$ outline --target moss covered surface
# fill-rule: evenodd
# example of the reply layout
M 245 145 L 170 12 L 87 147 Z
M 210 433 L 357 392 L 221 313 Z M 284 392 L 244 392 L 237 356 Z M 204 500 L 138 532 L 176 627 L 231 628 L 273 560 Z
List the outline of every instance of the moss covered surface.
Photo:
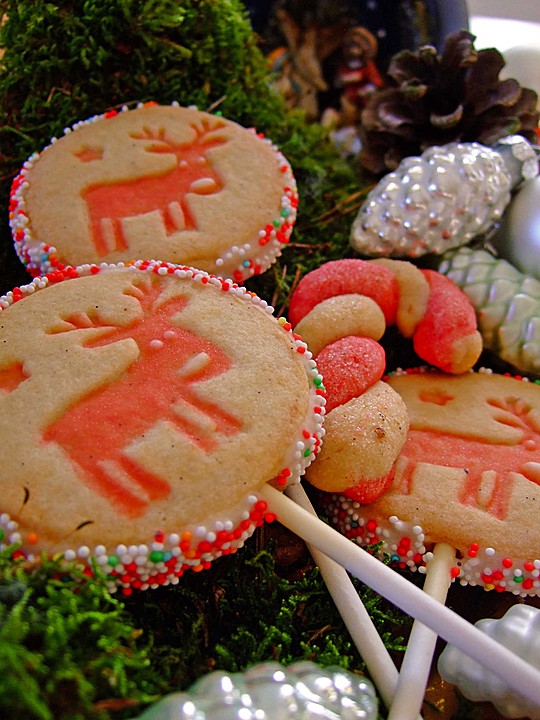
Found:
M 325 261 L 347 256 L 350 220 L 369 188 L 370 180 L 359 176 L 357 166 L 340 158 L 321 127 L 305 123 L 303 116 L 287 111 L 275 91 L 240 0 L 17 0 L 0 0 L 2 58 L 0 62 L 0 294 L 30 280 L 13 251 L 8 222 L 8 196 L 12 179 L 26 158 L 79 120 L 110 109 L 152 100 L 163 103 L 193 104 L 262 131 L 276 143 L 291 162 L 298 184 L 301 203 L 292 241 L 272 268 L 247 284 L 281 312 L 286 311 L 288 296 L 300 276 Z M 0 558 L 0 716 L 5 720 L 120 719 L 136 716 L 144 706 L 166 692 L 186 688 L 200 674 L 218 668 L 235 672 L 263 659 L 290 661 L 306 657 L 324 665 L 337 663 L 359 672 L 366 670 L 303 544 L 281 534 L 278 525 L 259 531 L 237 555 L 217 560 L 207 572 L 185 574 L 179 584 L 123 599 L 108 595 L 99 578 L 90 579 L 76 569 L 69 572 L 53 559 L 28 569 L 7 550 Z M 357 586 L 386 643 L 398 655 L 411 622 L 358 582 Z M 287 556 L 293 546 L 294 561 Z
M 298 221 L 291 244 L 280 261 L 263 279 L 252 282 L 255 290 L 282 305 L 298 273 L 317 266 L 323 260 L 347 255 L 351 211 L 358 207 L 368 183 L 359 177 L 356 166 L 341 159 L 320 125 L 306 125 L 303 115 L 289 111 L 273 88 L 265 59 L 258 47 L 242 3 L 238 0 L 86 0 L 69 0 L 61 2 L 0 0 L 0 11 L 7 14 L 0 32 L 0 47 L 5 48 L 0 64 L 0 262 L 2 269 L 1 293 L 29 280 L 15 255 L 8 226 L 8 196 L 12 179 L 26 158 L 78 121 L 109 110 L 152 100 L 163 104 L 175 101 L 217 113 L 263 133 L 278 145 L 293 166 L 301 198 Z
M 0 716 L 5 720 L 77 720 L 133 717 L 164 693 L 187 688 L 198 676 L 215 669 L 236 672 L 263 660 L 275 660 L 288 664 L 297 659 L 311 659 L 324 666 L 338 664 L 359 673 L 367 670 L 304 547 L 294 537 L 285 538 L 277 525 L 275 530 L 260 531 L 238 554 L 215 561 L 208 572 L 187 573 L 177 585 L 137 594 L 122 600 L 107 593 L 98 574 L 93 580 L 76 568 L 67 569 L 51 559 L 28 569 L 19 561 L 14 563 L 8 551 L 0 555 Z M 361 583 L 355 583 L 388 647 L 400 656 L 410 623 Z M 288 561 L 286 547 L 293 547 L 294 563 Z

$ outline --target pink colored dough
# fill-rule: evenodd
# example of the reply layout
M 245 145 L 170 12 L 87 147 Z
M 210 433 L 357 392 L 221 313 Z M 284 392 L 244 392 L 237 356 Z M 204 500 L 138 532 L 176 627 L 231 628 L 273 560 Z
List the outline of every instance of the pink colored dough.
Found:
M 320 302 L 334 296 L 348 294 L 359 294 L 372 298 L 380 307 L 384 314 L 387 326 L 395 324 L 399 295 L 398 284 L 393 272 L 383 265 L 379 265 L 360 259 L 344 259 L 326 263 L 302 278 L 291 298 L 288 316 L 293 327 Z
M 451 367 L 454 359 L 454 348 L 466 337 L 475 335 L 477 331 L 477 325 L 475 311 L 466 295 L 447 277 L 435 271 L 429 270 L 421 270 L 430 285 L 430 293 L 426 313 L 418 325 L 413 337 L 414 348 L 418 355 L 424 360 L 446 372 L 453 372 Z
M 378 342 L 369 338 L 353 336 L 348 336 L 330 344 L 321 350 L 317 357 L 317 366 L 322 375 L 327 394 L 326 412 L 347 402 L 352 398 L 360 396 L 370 387 L 381 378 L 384 373 L 386 363 L 384 350 Z

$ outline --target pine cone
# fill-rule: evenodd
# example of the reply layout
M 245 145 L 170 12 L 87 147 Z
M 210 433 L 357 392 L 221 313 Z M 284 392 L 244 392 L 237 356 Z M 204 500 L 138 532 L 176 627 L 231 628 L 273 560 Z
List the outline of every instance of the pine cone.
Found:
M 449 35 L 440 57 L 433 46 L 423 46 L 416 52 L 405 50 L 396 54 L 389 63 L 388 74 L 395 84 L 374 92 L 361 116 L 360 136 L 363 148 L 359 158 L 363 167 L 377 175 L 395 169 L 404 157 L 421 154 L 428 147 L 456 142 L 477 142 L 490 146 L 502 137 L 519 133 L 532 143 L 538 142 L 535 131 L 540 115 L 537 106 L 538 96 L 533 90 L 521 87 L 516 79 L 499 80 L 498 76 L 505 63 L 502 53 L 493 48 L 476 51 L 474 47 L 475 36 L 464 30 Z
M 479 330 L 483 338 L 484 348 L 490 350 L 519 371 L 540 376 L 540 280 L 522 273 L 505 260 L 497 258 L 485 250 L 463 247 L 447 254 L 438 268 L 440 272 L 453 280 L 469 298 L 476 311 Z

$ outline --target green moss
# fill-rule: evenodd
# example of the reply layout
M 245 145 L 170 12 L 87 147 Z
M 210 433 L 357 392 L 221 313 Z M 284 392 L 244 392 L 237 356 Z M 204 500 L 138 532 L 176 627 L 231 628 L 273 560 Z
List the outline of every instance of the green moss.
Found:
M 5 48 L 0 79 L 0 101 L 4 122 L 2 130 L 10 159 L 20 160 L 73 122 L 122 104 L 152 100 L 166 103 L 176 100 L 184 104 L 195 104 L 205 109 L 217 105 L 230 118 L 245 123 L 268 120 L 281 103 L 269 87 L 264 59 L 257 46 L 242 3 L 232 0 L 189 0 L 181 3 L 171 0 L 68 0 L 61 2 L 32 0 L 0 3 L 0 9 L 8 15 L 0 33 L 0 46 Z
M 338 665 L 361 673 L 367 671 L 320 576 L 306 552 L 292 577 L 280 572 L 273 555 L 275 541 L 268 539 L 260 550 L 261 536 L 257 536 L 235 555 L 216 560 L 207 572 L 186 574 L 177 585 L 136 594 L 122 601 L 108 593 L 99 574 L 91 579 L 74 566 L 67 568 L 55 560 L 45 560 L 29 569 L 11 558 L 10 550 L 0 553 L 0 716 L 5 720 L 72 720 L 128 718 L 165 693 L 188 688 L 198 676 L 217 668 L 234 673 L 260 661 L 275 660 L 287 665 L 298 659 L 309 659 L 323 666 Z M 411 621 L 358 581 L 353 581 L 388 648 L 398 656 L 402 653 Z
M 268 660 L 275 660 L 287 665 L 299 659 L 310 659 L 324 666 L 335 664 L 366 673 L 366 667 L 351 639 L 319 573 L 307 554 L 299 570 L 289 576 L 281 571 L 273 556 L 274 542 L 270 539 L 258 550 L 256 536 L 238 554 L 216 560 L 207 572 L 185 574 L 178 585 L 131 597 L 125 603 L 138 623 L 156 628 L 152 651 L 154 665 L 161 667 L 170 686 L 185 689 L 202 673 L 217 669 L 233 672 L 242 671 L 251 664 Z M 361 583 L 353 581 L 389 649 L 399 654 L 404 650 L 404 637 L 410 627 L 410 618 L 405 618 L 388 603 Z
M 271 86 L 271 80 L 240 0 L 85 0 L 56 2 L 41 0 L 0 0 L 0 13 L 7 13 L 0 31 L 0 46 L 6 50 L 0 63 L 0 293 L 29 280 L 14 253 L 8 225 L 7 201 L 11 180 L 25 159 L 75 122 L 114 107 L 150 100 L 195 104 L 262 131 L 276 143 L 290 161 L 298 183 L 300 198 L 299 216 L 291 241 L 278 262 L 262 276 L 250 280 L 248 285 L 282 312 L 298 277 L 326 260 L 349 255 L 348 236 L 352 215 L 368 189 L 354 166 L 340 158 L 322 127 L 306 124 L 302 115 L 288 111 Z M 237 554 L 214 562 L 208 572 L 186 574 L 178 585 L 135 595 L 121 602 L 105 590 L 99 578 L 90 580 L 76 570 L 67 573 L 53 560 L 25 572 L 4 553 L 0 555 L 0 717 L 34 720 L 97 718 L 101 720 L 131 717 L 158 694 L 187 688 L 199 675 L 217 668 L 235 671 L 260 660 L 277 659 L 285 663 L 302 658 L 366 670 L 315 567 L 308 561 L 293 578 L 274 565 L 272 542 L 260 542 L 261 532 Z M 390 650 L 400 653 L 410 622 L 359 582 L 356 586 Z
M 0 553 L 0 716 L 5 720 L 46 720 L 98 718 L 104 720 L 110 717 L 107 707 L 131 707 L 150 702 L 162 692 L 165 686 L 158 674 L 151 666 L 148 634 L 144 640 L 140 630 L 134 627 L 121 602 L 110 595 L 100 580 L 91 581 L 78 569 L 61 567 L 58 561 L 44 559 L 40 565 L 29 571 L 18 561 L 13 561 L 9 550 Z
M 0 12 L 8 13 L 0 32 L 0 46 L 6 49 L 0 64 L 0 207 L 5 208 L 0 225 L 0 260 L 3 270 L 1 293 L 27 279 L 14 255 L 7 219 L 7 200 L 11 179 L 31 152 L 42 149 L 52 137 L 61 135 L 64 128 L 109 108 L 151 100 L 166 103 L 176 101 L 217 112 L 248 127 L 255 127 L 273 140 L 291 162 L 298 184 L 301 201 L 298 220 L 291 245 L 285 249 L 282 260 L 262 278 L 251 283 L 253 289 L 282 307 L 298 274 L 319 265 L 321 261 L 347 255 L 351 213 L 360 202 L 349 202 L 358 189 L 357 169 L 340 158 L 321 126 L 307 124 L 301 114 L 287 110 L 282 99 L 273 89 L 265 58 L 260 53 L 241 0 L 108 0 L 49 2 L 42 0 L 0 0 Z

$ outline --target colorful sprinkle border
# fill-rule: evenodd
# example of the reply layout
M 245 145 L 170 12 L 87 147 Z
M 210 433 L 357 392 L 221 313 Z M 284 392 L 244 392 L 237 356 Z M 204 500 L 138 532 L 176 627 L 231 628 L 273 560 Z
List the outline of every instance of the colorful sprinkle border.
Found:
M 390 565 L 398 569 L 425 573 L 432 556 L 432 545 L 425 542 L 425 533 L 421 525 L 399 519 L 396 515 L 385 517 L 369 511 L 369 505 L 363 505 L 343 495 L 321 493 L 321 504 L 332 525 L 343 535 L 362 547 L 374 546 L 377 557 L 389 560 Z M 461 585 L 483 586 L 486 590 L 507 591 L 520 596 L 540 596 L 540 558 L 513 558 L 492 547 L 482 547 L 473 541 L 465 552 L 457 553 L 456 564 L 451 571 L 452 581 L 459 581 Z M 384 377 L 441 372 L 427 366 L 405 369 L 398 368 Z M 531 381 L 525 376 L 504 374 L 520 381 L 540 384 L 538 380 Z M 479 368 L 476 373 L 493 374 L 490 368 Z
M 68 561 L 81 561 L 87 573 L 92 575 L 95 564 L 105 573 L 110 591 L 114 592 L 120 588 L 124 594 L 131 594 L 134 588 L 143 590 L 169 584 L 176 584 L 187 569 L 198 571 L 208 568 L 215 558 L 236 552 L 261 524 L 276 519 L 266 502 L 254 494 L 248 494 L 243 507 L 238 508 L 237 518 L 213 519 L 211 527 L 200 525 L 185 528 L 178 532 L 166 532 L 158 528 L 152 538 L 141 538 L 141 543 L 136 545 L 120 544 L 113 548 L 103 546 L 66 548 L 62 555 Z M 299 481 L 306 468 L 314 459 L 319 450 L 324 433 L 323 426 L 326 399 L 322 378 L 306 345 L 285 318 L 274 318 L 272 307 L 252 292 L 232 281 L 186 266 L 156 261 L 139 261 L 132 263 L 85 265 L 57 269 L 0 297 L 0 314 L 12 305 L 53 284 L 103 272 L 119 271 L 152 273 L 162 276 L 168 275 L 215 287 L 257 307 L 274 320 L 283 333 L 288 335 L 292 348 L 300 357 L 309 381 L 309 402 L 305 420 L 297 434 L 283 450 L 283 468 L 272 483 L 282 490 Z M 17 521 L 3 512 L 0 516 L 0 548 L 15 546 L 13 558 L 23 557 L 29 560 L 37 559 L 31 548 L 39 541 L 36 532 L 29 531 L 23 535 L 19 530 Z
M 296 221 L 298 204 L 298 194 L 297 187 L 291 166 L 285 157 L 274 144 L 261 133 L 256 133 L 255 129 L 247 129 L 262 141 L 270 146 L 275 154 L 279 169 L 283 177 L 283 194 L 281 200 L 279 214 L 263 228 L 258 233 L 251 241 L 241 245 L 232 245 L 226 253 L 215 260 L 215 272 L 230 277 L 236 282 L 242 282 L 251 277 L 263 273 L 280 256 L 284 246 L 288 244 Z M 28 157 L 12 184 L 9 205 L 9 220 L 16 254 L 32 276 L 43 275 L 56 270 L 62 271 L 67 267 L 59 255 L 57 248 L 35 238 L 33 234 L 27 212 L 25 195 L 29 187 L 28 173 L 39 159 L 42 152 L 58 142 L 58 138 L 53 137 L 48 145 L 41 152 L 35 152 Z M 64 129 L 64 136 L 83 127 L 115 117 L 120 113 L 130 111 L 129 106 L 123 106 L 120 111 L 112 110 L 78 122 Z M 138 103 L 135 109 L 150 106 L 157 106 L 156 102 Z M 172 102 L 171 107 L 181 107 L 178 102 Z

